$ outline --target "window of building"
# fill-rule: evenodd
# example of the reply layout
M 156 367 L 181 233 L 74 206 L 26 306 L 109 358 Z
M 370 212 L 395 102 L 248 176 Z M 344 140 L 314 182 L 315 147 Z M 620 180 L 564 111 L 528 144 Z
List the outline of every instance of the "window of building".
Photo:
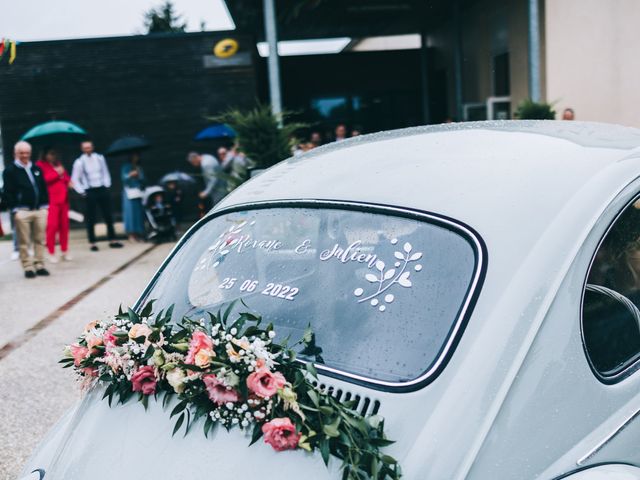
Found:
M 493 56 L 493 96 L 506 96 L 510 95 L 509 51 Z
M 582 325 L 585 350 L 593 369 L 603 381 L 614 381 L 640 358 L 640 201 L 635 201 L 618 216 L 599 246 L 593 260 L 588 276 L 583 297 Z

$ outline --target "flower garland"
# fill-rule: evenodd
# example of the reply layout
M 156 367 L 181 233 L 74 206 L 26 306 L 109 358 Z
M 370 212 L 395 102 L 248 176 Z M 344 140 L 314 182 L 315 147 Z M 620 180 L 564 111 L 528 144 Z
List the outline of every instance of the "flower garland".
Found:
M 234 427 L 251 432 L 251 445 L 261 437 L 277 451 L 301 448 L 310 452 L 319 451 L 326 466 L 331 455 L 342 461 L 343 479 L 401 479 L 400 466 L 394 458 L 382 453 L 380 449 L 393 443 L 384 436 L 384 421 L 377 415 L 364 417 L 354 409 L 355 401 L 340 402 L 326 392 L 316 389 L 317 373 L 312 363 L 297 362 L 294 347 L 303 346 L 302 353 L 321 359 L 313 332 L 308 328 L 301 341 L 291 346 L 274 342 L 275 332 L 271 324 L 261 328 L 261 317 L 247 312 L 239 314 L 233 322 L 229 320 L 232 304 L 224 312 L 194 321 L 186 317 L 176 324 L 171 322 L 172 308 L 160 312 L 152 319 L 152 301 L 139 314 L 130 309 L 126 312 L 120 310 L 113 320 L 90 322 L 76 343 L 67 347 L 61 362 L 65 368 L 72 367 L 87 386 L 97 382 L 106 386 L 103 398 L 124 403 L 135 395 L 146 409 L 150 396 L 163 396 L 163 408 L 175 397 L 177 402 L 170 415 L 176 419 L 173 435 L 184 426 L 185 435 L 197 420 L 204 419 L 203 428 L 206 437 L 218 424 L 228 430 Z

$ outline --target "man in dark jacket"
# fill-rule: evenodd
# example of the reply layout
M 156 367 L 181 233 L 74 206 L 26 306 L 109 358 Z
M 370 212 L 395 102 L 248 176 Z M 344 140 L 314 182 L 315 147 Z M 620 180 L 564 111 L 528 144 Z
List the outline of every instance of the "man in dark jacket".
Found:
M 38 275 L 47 277 L 49 273 L 44 266 L 44 242 L 47 219 L 48 197 L 46 185 L 41 170 L 31 162 L 31 144 L 20 140 L 14 147 L 14 162 L 6 167 L 3 174 L 5 200 L 10 211 L 14 216 L 14 223 L 18 238 L 20 258 L 26 278 L 34 278 Z M 29 256 L 29 245 L 33 237 L 34 257 Z

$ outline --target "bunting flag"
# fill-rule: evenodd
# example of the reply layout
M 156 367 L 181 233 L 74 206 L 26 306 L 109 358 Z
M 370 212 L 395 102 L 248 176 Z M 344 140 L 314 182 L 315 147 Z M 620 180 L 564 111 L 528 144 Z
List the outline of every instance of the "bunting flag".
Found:
M 13 64 L 14 61 L 16 57 L 16 46 L 17 42 L 14 40 L 15 41 L 11 41 L 10 48 L 9 64 Z
M 8 54 L 8 63 L 12 65 L 15 60 L 17 52 L 17 48 L 18 42 L 7 38 L 0 38 L 0 60 L 2 59 L 5 53 Z

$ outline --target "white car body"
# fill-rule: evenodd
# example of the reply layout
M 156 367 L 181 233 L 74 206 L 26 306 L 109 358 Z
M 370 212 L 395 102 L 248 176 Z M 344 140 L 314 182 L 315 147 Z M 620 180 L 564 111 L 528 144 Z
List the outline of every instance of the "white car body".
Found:
M 450 354 L 434 378 L 420 388 L 391 391 L 351 382 L 349 378 L 321 377 L 323 384 L 378 402 L 389 437 L 398 441 L 386 450 L 400 461 L 406 479 L 640 479 L 640 373 L 633 373 L 611 385 L 603 382 L 593 373 L 585 353 L 581 330 L 581 305 L 586 276 L 599 243 L 620 211 L 640 192 L 640 130 L 581 122 L 538 122 L 485 122 L 409 129 L 354 138 L 282 162 L 231 193 L 210 215 L 258 204 L 285 202 L 335 202 L 350 205 L 372 204 L 435 214 L 464 224 L 477 233 L 481 263 L 477 295 L 463 332 L 450 346 Z M 110 409 L 95 390 L 57 426 L 25 468 L 25 475 L 39 467 L 47 472 L 44 478 L 71 480 L 119 478 L 205 478 L 318 479 L 341 478 L 335 458 L 327 471 L 319 456 L 300 451 L 277 453 L 260 442 L 250 448 L 244 434 L 219 430 L 207 440 L 197 428 L 185 437 L 170 437 L 173 423 L 159 405 L 153 403 L 147 413 L 133 401 Z

